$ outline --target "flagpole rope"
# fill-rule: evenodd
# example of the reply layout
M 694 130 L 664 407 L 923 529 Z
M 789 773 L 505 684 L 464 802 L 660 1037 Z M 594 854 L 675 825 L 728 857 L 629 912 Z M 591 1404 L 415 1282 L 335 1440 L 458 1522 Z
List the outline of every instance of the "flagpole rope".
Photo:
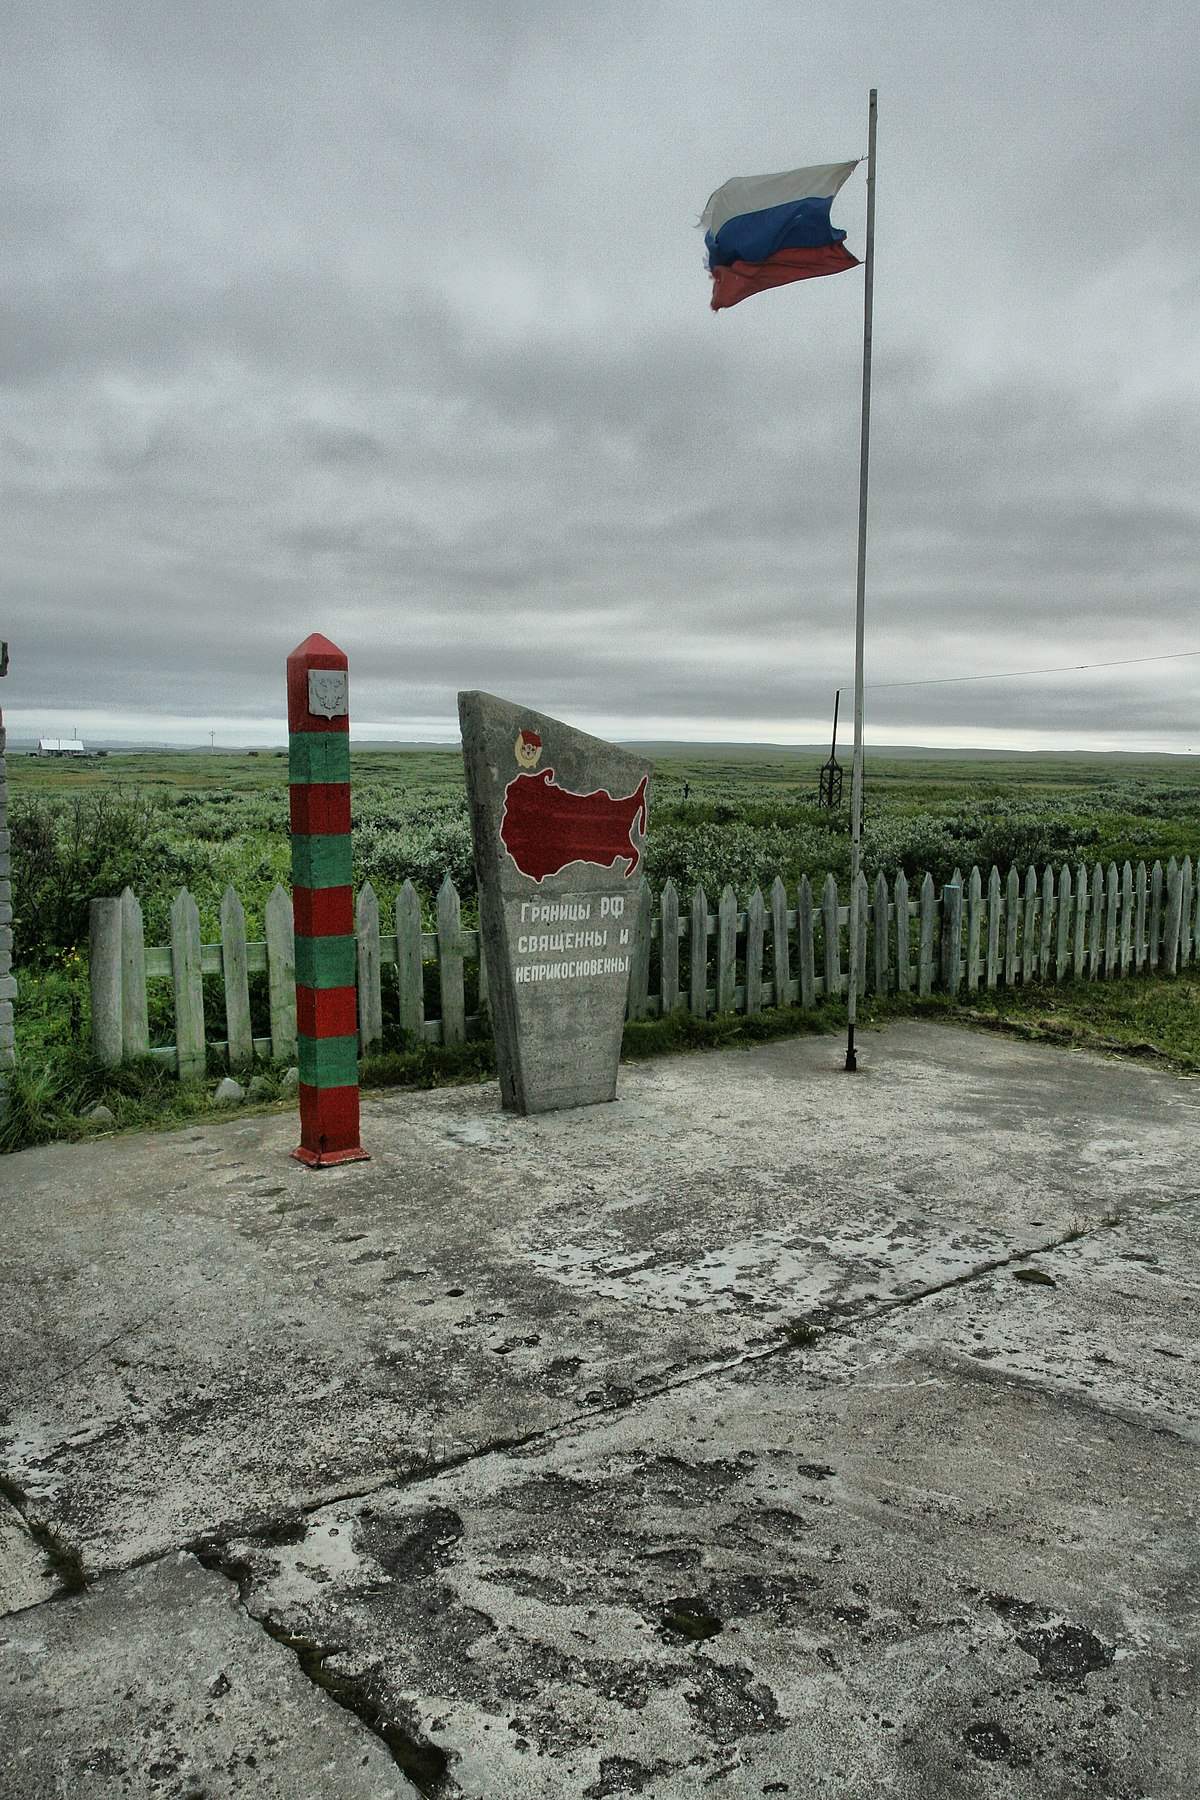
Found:
M 1134 666 L 1149 663 L 1200 657 L 1200 649 L 1182 652 L 1164 653 L 1144 657 L 1106 660 L 1074 665 L 1062 665 L 1017 671 L 936 678 L 927 678 L 911 681 L 866 684 L 872 692 L 903 688 L 921 687 L 983 681 L 1005 680 L 1106 668 Z

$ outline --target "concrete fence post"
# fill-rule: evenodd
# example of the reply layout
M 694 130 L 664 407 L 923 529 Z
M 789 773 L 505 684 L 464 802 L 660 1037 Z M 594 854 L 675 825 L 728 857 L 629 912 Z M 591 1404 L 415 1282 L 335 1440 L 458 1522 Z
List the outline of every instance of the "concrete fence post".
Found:
M 89 970 L 92 1046 L 97 1059 L 107 1067 L 121 1064 L 123 1048 L 122 997 L 122 910 L 119 898 L 96 898 L 89 903 Z

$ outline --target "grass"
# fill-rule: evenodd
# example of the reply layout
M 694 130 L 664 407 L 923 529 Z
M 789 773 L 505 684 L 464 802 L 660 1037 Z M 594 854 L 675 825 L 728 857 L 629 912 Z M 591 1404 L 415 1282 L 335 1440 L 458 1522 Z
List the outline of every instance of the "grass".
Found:
M 1146 978 L 1105 983 L 1079 982 L 970 995 L 957 1000 L 944 995 L 864 997 L 858 1009 L 863 1032 L 906 1018 L 932 1019 L 1007 1032 L 1021 1038 L 1145 1061 L 1189 1075 L 1200 1074 L 1200 982 L 1186 975 L 1178 979 Z M 283 1066 L 263 1062 L 247 1073 L 260 1076 L 264 1092 L 236 1107 L 213 1107 L 212 1094 L 222 1071 L 215 1059 L 205 1082 L 179 1082 L 163 1064 L 147 1057 L 115 1070 L 98 1064 L 84 1043 L 51 1046 L 25 1058 L 10 1078 L 9 1113 L 0 1125 L 0 1152 L 53 1141 L 79 1141 L 114 1131 L 174 1129 L 204 1119 L 295 1109 L 295 1097 L 282 1091 Z M 662 1055 L 736 1048 L 801 1035 L 839 1034 L 845 1030 L 845 1007 L 769 1010 L 754 1017 L 726 1014 L 703 1020 L 684 1014 L 626 1024 L 621 1059 L 628 1064 Z M 431 1045 L 365 1058 L 359 1068 L 362 1091 L 408 1088 L 424 1089 L 489 1080 L 496 1071 L 491 1039 L 478 1039 L 446 1049 Z M 96 1104 L 108 1108 L 113 1120 L 91 1121 L 85 1115 Z
M 90 896 L 134 885 L 145 910 L 148 943 L 166 942 L 169 901 L 183 883 L 197 896 L 205 942 L 215 942 L 221 892 L 231 880 L 246 905 L 249 936 L 262 936 L 262 908 L 275 880 L 288 880 L 286 752 L 155 752 L 117 753 L 79 765 L 18 755 L 9 758 L 17 951 L 17 1070 L 0 1150 L 114 1129 L 170 1128 L 209 1114 L 218 1068 L 214 1059 L 206 1083 L 184 1084 L 151 1059 L 114 1073 L 90 1056 L 86 967 L 81 953 Z M 868 868 L 931 870 L 940 882 L 956 866 L 1055 861 L 1164 860 L 1200 850 L 1200 758 L 892 756 L 868 753 L 864 850 Z M 757 882 L 845 872 L 848 820 L 813 804 L 820 756 L 762 747 L 658 746 L 646 869 L 655 889 L 670 876 L 683 894 L 702 880 L 712 905 L 727 880 L 743 902 Z M 863 1028 L 899 1017 L 944 1017 L 1048 1042 L 1137 1057 L 1192 1074 L 1200 1070 L 1197 986 L 1185 971 L 1183 978 L 1021 988 L 971 996 L 863 1000 Z M 437 884 L 450 867 L 473 923 L 473 877 L 459 751 L 353 749 L 355 880 L 371 879 L 386 918 L 398 884 L 408 875 L 420 889 L 429 929 Z M 625 1033 L 625 1060 L 756 1043 L 785 1035 L 844 1030 L 844 1008 L 696 1020 L 687 1015 L 630 1025 Z M 490 1042 L 449 1049 L 402 1046 L 397 1021 L 384 1018 L 387 1053 L 363 1063 L 362 1087 L 429 1086 L 487 1078 L 495 1070 Z M 173 1041 L 170 983 L 150 982 L 152 1044 Z M 264 977 L 250 982 L 255 1032 L 266 1033 Z M 263 1064 L 261 1107 L 276 1105 L 281 1071 Z M 98 1103 L 114 1114 L 101 1128 L 81 1116 Z M 205 1009 L 220 1019 L 222 998 L 214 985 Z

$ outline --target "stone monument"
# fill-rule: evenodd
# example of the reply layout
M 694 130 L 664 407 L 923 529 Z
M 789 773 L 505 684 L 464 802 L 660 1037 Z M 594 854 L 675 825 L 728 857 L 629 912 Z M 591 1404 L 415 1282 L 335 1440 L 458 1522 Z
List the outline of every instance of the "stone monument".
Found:
M 480 895 L 480 920 L 503 1107 L 527 1114 L 614 1100 L 634 937 L 637 887 L 642 870 L 651 768 L 646 761 L 551 718 L 479 691 L 458 695 L 465 771 Z

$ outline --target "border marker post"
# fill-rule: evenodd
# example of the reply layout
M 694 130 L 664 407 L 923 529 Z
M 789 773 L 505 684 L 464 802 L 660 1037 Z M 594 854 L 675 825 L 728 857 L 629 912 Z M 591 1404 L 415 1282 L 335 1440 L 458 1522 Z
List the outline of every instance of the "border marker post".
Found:
M 349 750 L 348 663 L 346 655 L 321 634 L 312 634 L 287 659 L 290 807 L 301 1143 L 292 1155 L 312 1168 L 369 1158 L 360 1141 L 356 987 L 356 945 L 352 881 Z

